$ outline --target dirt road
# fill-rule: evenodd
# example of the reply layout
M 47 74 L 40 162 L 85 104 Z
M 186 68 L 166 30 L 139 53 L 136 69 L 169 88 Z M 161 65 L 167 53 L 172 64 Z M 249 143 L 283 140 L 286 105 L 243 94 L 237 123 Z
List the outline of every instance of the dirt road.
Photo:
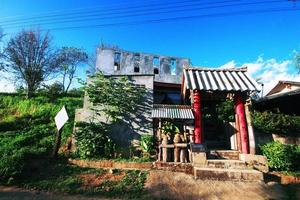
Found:
M 49 193 L 45 192 L 41 192 L 26 190 L 13 186 L 0 186 L 0 200 L 108 200 L 107 198 L 93 197 L 88 197 L 80 195 L 73 195 Z

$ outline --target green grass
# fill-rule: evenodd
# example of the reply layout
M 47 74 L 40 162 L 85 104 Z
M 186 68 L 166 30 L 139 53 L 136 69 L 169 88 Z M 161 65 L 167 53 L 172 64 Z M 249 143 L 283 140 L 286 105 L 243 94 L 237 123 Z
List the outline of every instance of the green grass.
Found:
M 114 174 L 126 173 L 122 180 L 116 181 L 109 179 L 105 180 L 100 184 L 86 189 L 83 187 L 84 181 L 80 175 L 83 174 L 92 174 L 100 176 L 108 172 L 106 170 L 83 168 L 69 164 L 61 156 L 58 160 L 54 160 L 48 157 L 52 151 L 56 132 L 54 117 L 64 104 L 66 106 L 69 117 L 68 123 L 64 126 L 62 136 L 62 143 L 64 143 L 67 137 L 71 136 L 73 129 L 75 113 L 75 109 L 82 107 L 82 97 L 60 97 L 54 101 L 40 95 L 29 100 L 22 96 L 18 95 L 14 95 L 0 94 L 0 184 L 15 184 L 27 188 L 46 191 L 92 195 L 132 199 L 133 198 L 141 198 L 144 193 L 144 184 L 147 176 L 147 172 L 135 170 L 121 171 L 123 170 L 114 170 Z M 144 160 L 129 160 L 132 161 L 141 162 Z
M 28 189 L 32 189 L 45 191 L 60 192 L 72 194 L 94 195 L 108 197 L 121 197 L 126 199 L 139 198 L 146 194 L 144 190 L 144 184 L 147 176 L 147 172 L 136 170 L 114 170 L 112 174 L 118 175 L 125 172 L 125 176 L 121 180 L 117 181 L 109 180 L 110 179 L 105 180 L 99 185 L 91 187 L 87 189 L 83 188 L 84 181 L 79 175 L 86 174 L 91 174 L 99 176 L 109 173 L 108 170 L 100 169 L 83 168 L 65 163 L 65 161 L 61 160 L 55 161 L 45 160 L 44 162 L 40 163 L 40 167 L 36 168 L 34 173 L 28 173 L 25 179 L 20 179 L 17 184 Z
M 48 157 L 53 147 L 56 130 L 54 119 L 55 115 L 61 108 L 64 104 L 66 106 L 69 116 L 69 120 L 63 128 L 62 139 L 62 143 L 65 143 L 67 137 L 71 136 L 73 128 L 75 113 L 75 109 L 82 107 L 82 97 L 59 97 L 56 101 L 52 101 L 47 97 L 40 96 L 29 99 L 19 95 L 12 95 L 0 94 L 0 182 L 4 183 L 17 179 L 30 168 L 29 162 L 41 159 L 43 157 Z

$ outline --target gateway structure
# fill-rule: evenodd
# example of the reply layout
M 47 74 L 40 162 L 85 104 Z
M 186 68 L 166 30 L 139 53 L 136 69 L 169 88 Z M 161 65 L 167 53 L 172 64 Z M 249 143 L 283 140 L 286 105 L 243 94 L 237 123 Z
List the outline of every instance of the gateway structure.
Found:
M 188 133 L 184 140 L 177 141 L 181 146 L 182 154 L 186 154 L 184 162 L 192 161 L 192 154 L 186 153 L 189 151 L 204 151 L 208 149 L 214 149 L 235 150 L 246 154 L 255 153 L 255 143 L 248 106 L 251 101 L 249 95 L 260 90 L 260 86 L 249 75 L 246 68 L 232 69 L 218 69 L 212 68 L 190 67 L 190 59 L 177 57 L 126 51 L 118 48 L 106 47 L 101 47 L 97 49 L 96 70 L 100 70 L 107 76 L 112 76 L 116 77 L 127 76 L 138 85 L 143 85 L 147 90 L 147 94 L 144 101 L 137 108 L 135 113 L 134 120 L 129 123 L 126 119 L 121 123 L 112 127 L 112 137 L 116 140 L 118 144 L 126 146 L 130 145 L 133 139 L 139 139 L 142 134 L 154 134 L 161 142 L 162 136 L 163 125 L 165 121 L 170 121 L 178 126 L 181 133 Z M 229 123 L 220 125 L 216 123 L 217 114 L 216 110 L 218 103 L 230 98 L 234 103 L 235 121 Z M 76 121 L 88 121 L 95 120 L 95 116 L 91 109 L 92 106 L 86 95 L 84 102 L 84 107 L 76 111 Z M 160 146 L 160 151 L 159 160 L 169 161 L 180 160 L 172 156 L 168 156 L 170 151 L 176 150 L 176 146 L 169 137 L 169 141 L 164 141 Z M 97 120 L 101 120 L 101 117 L 97 117 Z

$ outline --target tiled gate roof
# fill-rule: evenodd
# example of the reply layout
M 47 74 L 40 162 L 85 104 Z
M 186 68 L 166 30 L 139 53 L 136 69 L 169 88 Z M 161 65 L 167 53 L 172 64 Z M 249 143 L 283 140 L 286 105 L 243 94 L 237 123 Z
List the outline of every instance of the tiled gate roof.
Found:
M 261 87 L 247 72 L 247 68 L 242 68 L 236 69 L 238 68 L 228 69 L 217 69 L 209 68 L 211 69 L 203 68 L 184 68 L 184 82 L 186 89 L 193 89 L 191 90 L 197 89 L 201 90 L 222 91 L 260 91 Z

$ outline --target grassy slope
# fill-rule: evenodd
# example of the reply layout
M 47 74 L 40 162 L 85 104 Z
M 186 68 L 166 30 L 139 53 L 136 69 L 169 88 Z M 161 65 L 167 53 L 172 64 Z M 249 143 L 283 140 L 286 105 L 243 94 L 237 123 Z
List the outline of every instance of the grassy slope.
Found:
M 82 97 L 65 97 L 59 98 L 52 103 L 47 97 L 38 97 L 28 100 L 21 96 L 0 94 L 0 183 L 5 184 L 16 184 L 28 188 L 34 188 L 39 190 L 43 190 L 72 193 L 81 193 L 91 195 L 95 194 L 105 196 L 135 198 L 140 197 L 146 177 L 147 172 L 133 171 L 125 171 L 125 176 L 119 181 L 108 180 L 94 187 L 87 189 L 83 189 L 84 179 L 79 175 L 84 174 L 94 174 L 100 176 L 108 171 L 83 168 L 67 164 L 64 158 L 57 160 L 51 160 L 48 155 L 52 150 L 54 142 L 56 130 L 54 122 L 54 117 L 64 104 L 66 106 L 69 117 L 69 122 L 64 126 L 62 140 L 65 141 L 72 133 L 74 121 L 75 109 L 82 107 Z
M 1 94 L 0 97 L 0 181 L 5 182 L 11 182 L 16 179 L 20 179 L 31 167 L 30 165 L 34 160 L 47 159 L 53 147 L 56 130 L 54 122 L 54 117 L 64 104 L 67 108 L 70 119 L 63 129 L 63 141 L 72 134 L 72 132 L 74 121 L 75 109 L 82 106 L 82 98 L 78 97 L 68 97 L 58 98 L 56 101 L 52 102 L 46 97 L 39 96 L 29 100 L 22 96 Z

